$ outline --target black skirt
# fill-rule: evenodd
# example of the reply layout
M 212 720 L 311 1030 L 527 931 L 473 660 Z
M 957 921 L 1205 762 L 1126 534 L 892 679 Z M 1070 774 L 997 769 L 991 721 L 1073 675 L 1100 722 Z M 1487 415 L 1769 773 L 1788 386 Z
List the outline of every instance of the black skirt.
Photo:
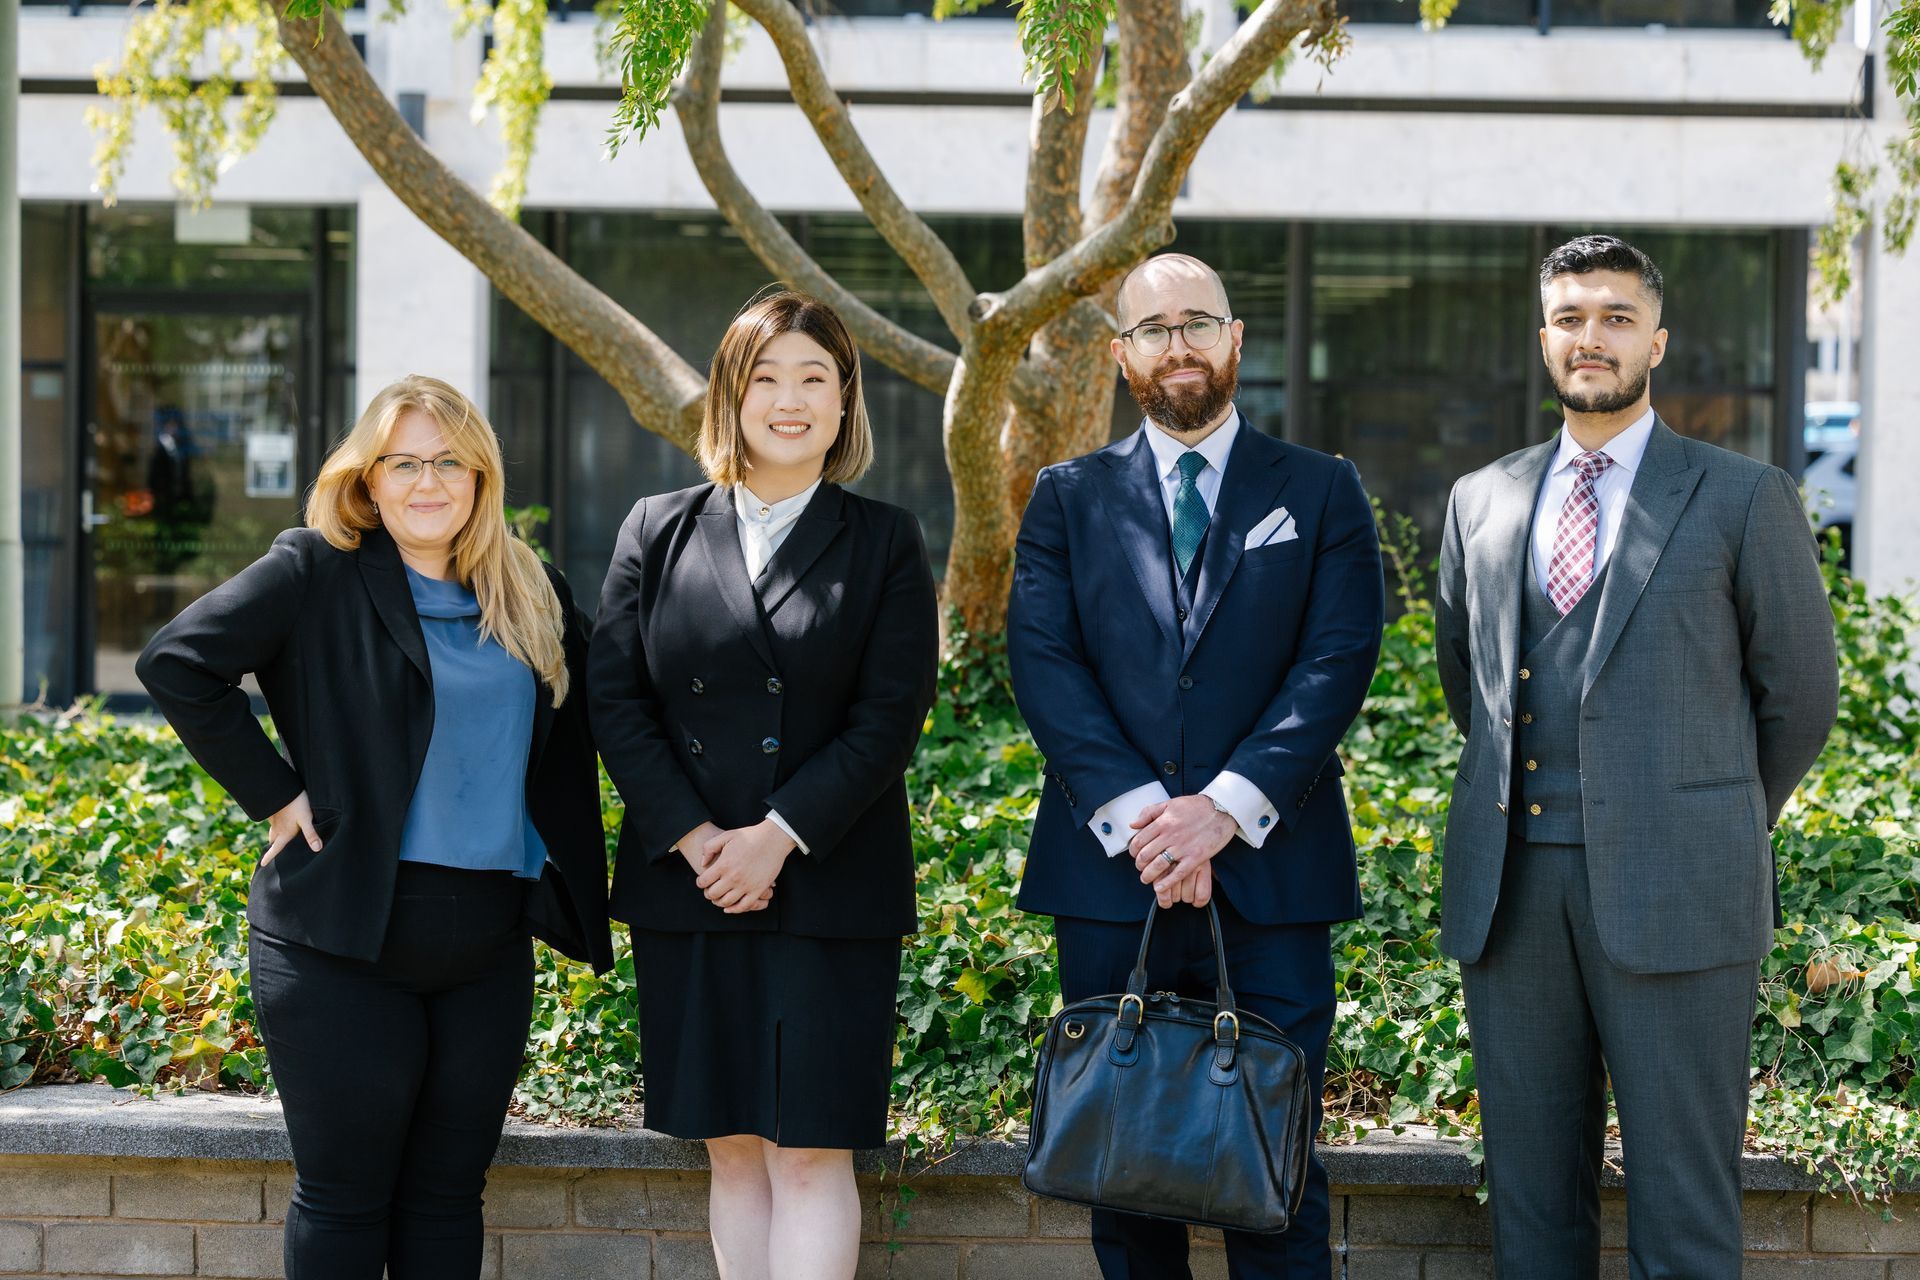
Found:
M 753 1134 L 786 1148 L 863 1149 L 885 1143 L 896 1024 L 895 1012 L 901 950 L 899 938 L 847 939 L 796 936 L 779 932 L 672 932 L 632 930 L 638 976 L 646 1127 L 687 1140 Z

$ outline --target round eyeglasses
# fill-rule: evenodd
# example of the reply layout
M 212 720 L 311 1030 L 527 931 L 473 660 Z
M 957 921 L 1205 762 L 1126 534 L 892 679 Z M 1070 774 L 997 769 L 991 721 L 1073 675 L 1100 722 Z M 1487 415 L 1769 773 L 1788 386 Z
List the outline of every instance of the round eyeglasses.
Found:
M 1143 323 L 1119 334 L 1138 354 L 1155 357 L 1169 349 L 1173 333 L 1180 332 L 1186 346 L 1193 351 L 1209 350 L 1216 346 L 1231 317 L 1198 315 L 1181 324 L 1170 326 L 1156 322 Z
M 441 454 L 432 459 L 422 459 L 411 454 L 395 453 L 378 456 L 375 461 L 382 466 L 384 473 L 389 480 L 405 484 L 416 483 L 430 466 L 437 479 L 449 483 L 464 481 L 472 474 L 472 467 L 467 463 L 449 454 Z

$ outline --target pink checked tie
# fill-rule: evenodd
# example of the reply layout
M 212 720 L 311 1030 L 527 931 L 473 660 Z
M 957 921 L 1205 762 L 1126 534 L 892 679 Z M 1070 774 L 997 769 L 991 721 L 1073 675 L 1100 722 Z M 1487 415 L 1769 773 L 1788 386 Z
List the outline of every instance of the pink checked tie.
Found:
M 1574 486 L 1562 508 L 1549 567 L 1548 594 L 1563 616 L 1575 608 L 1593 581 L 1596 562 L 1599 525 L 1599 506 L 1595 490 L 1596 481 L 1614 461 L 1607 455 L 1599 452 L 1584 452 L 1574 459 L 1572 465 L 1578 473 Z

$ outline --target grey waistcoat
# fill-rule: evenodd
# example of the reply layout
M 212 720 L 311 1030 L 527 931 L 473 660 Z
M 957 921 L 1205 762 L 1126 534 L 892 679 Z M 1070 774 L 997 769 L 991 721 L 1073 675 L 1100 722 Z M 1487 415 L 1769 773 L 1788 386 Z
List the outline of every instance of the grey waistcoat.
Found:
M 1510 830 L 1528 843 L 1585 844 L 1579 736 L 1583 673 L 1604 582 L 1604 567 L 1571 613 L 1563 616 L 1536 578 L 1530 548 L 1526 560 L 1520 647 L 1523 678 L 1518 682 L 1518 722 L 1515 727 L 1514 801 L 1510 810 Z

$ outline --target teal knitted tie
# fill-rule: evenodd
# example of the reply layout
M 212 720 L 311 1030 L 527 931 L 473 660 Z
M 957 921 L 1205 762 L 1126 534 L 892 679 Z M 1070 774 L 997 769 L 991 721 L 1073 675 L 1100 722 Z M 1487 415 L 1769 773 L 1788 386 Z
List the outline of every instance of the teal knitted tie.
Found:
M 1189 450 L 1178 459 L 1181 481 L 1173 505 L 1172 546 L 1180 577 L 1185 577 L 1207 530 L 1210 518 L 1206 505 L 1197 488 L 1196 478 L 1208 463 L 1199 452 Z

